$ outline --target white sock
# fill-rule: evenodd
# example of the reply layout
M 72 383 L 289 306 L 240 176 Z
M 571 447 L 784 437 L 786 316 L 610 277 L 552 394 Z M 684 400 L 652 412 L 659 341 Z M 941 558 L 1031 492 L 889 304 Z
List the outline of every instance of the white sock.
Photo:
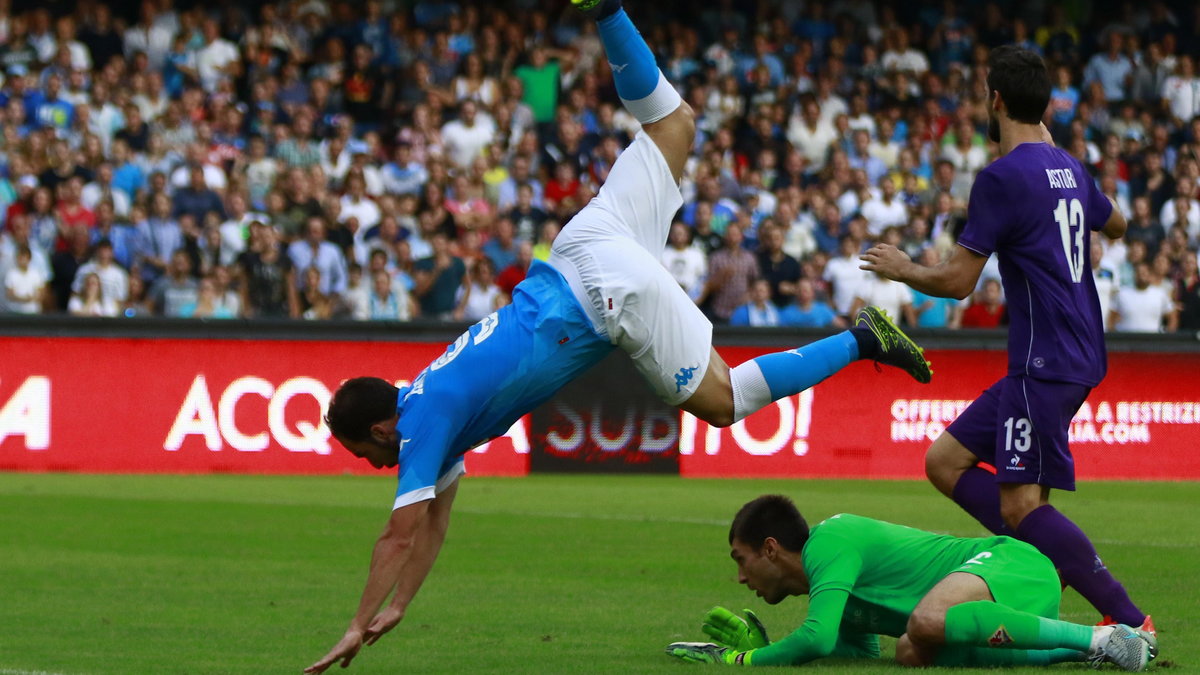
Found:
M 1115 626 L 1110 625 L 1106 626 L 1098 626 L 1094 627 L 1092 639 L 1089 649 L 1089 655 L 1094 655 L 1098 653 L 1102 646 L 1109 638 L 1115 630 Z
M 640 123 L 644 125 L 659 121 L 673 112 L 680 107 L 682 100 L 677 90 L 673 87 L 660 70 L 658 82 L 654 90 L 646 97 L 635 100 L 622 99 L 625 108 L 637 118 Z
M 740 421 L 750 414 L 768 405 L 773 399 L 767 382 L 758 364 L 753 360 L 749 360 L 731 369 L 730 377 L 734 406 L 734 422 Z

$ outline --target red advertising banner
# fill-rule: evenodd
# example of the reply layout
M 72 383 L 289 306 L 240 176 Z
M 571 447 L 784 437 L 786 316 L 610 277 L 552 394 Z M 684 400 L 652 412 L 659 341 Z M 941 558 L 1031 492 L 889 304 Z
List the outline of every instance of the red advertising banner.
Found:
M 341 449 L 321 419 L 332 392 L 343 379 L 368 374 L 402 382 L 414 376 L 445 349 L 445 345 L 424 343 L 61 338 L 0 338 L 0 470 L 97 472 L 372 473 L 372 467 Z M 471 451 L 468 461 L 473 472 L 489 475 L 522 475 L 528 472 L 528 437 L 520 423 L 507 436 Z
M 856 363 L 804 393 L 777 402 L 727 429 L 716 429 L 685 414 L 681 423 L 680 474 L 693 477 L 823 477 L 924 478 L 924 450 L 975 397 L 1005 374 L 1007 362 L 1003 351 L 928 351 L 935 372 L 932 384 L 919 385 L 894 368 L 876 372 L 869 363 Z M 1090 395 L 1073 421 L 1070 436 L 1079 479 L 1200 480 L 1200 354 L 1110 353 L 1108 377 Z M 719 350 L 728 363 L 738 363 L 769 351 L 764 349 L 724 348 Z
M 415 375 L 445 348 L 441 343 L 0 337 L 0 470 L 106 472 L 369 473 L 373 469 L 340 449 L 320 419 L 332 391 L 346 378 L 370 373 L 400 382 Z M 812 390 L 780 401 L 728 429 L 712 428 L 688 415 L 664 420 L 651 413 L 629 414 L 630 387 L 598 387 L 594 396 L 604 404 L 563 398 L 517 423 L 507 435 L 468 453 L 467 466 L 473 475 L 522 475 L 530 471 L 530 451 L 547 446 L 555 458 L 569 458 L 575 447 L 592 448 L 588 453 L 631 450 L 678 458 L 678 472 L 693 477 L 828 477 L 921 478 L 925 448 L 972 399 L 1004 373 L 1005 354 L 993 351 L 933 351 L 934 383 L 922 386 L 896 371 L 857 362 Z M 1118 354 L 1111 355 L 1109 377 L 1094 391 L 1072 425 L 1072 445 L 1080 479 L 1200 480 L 1200 354 Z M 728 363 L 739 363 L 769 349 L 732 347 L 719 349 Z M 572 412 L 584 404 L 595 415 L 615 418 L 598 420 Z

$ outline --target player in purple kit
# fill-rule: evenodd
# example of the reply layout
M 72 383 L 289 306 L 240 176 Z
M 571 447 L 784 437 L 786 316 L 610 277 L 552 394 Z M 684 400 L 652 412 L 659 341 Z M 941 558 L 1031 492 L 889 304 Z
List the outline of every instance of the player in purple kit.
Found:
M 1106 372 L 1106 352 L 1098 296 L 1090 270 L 1090 234 L 1096 230 L 1113 240 L 1124 235 L 1127 221 L 1075 158 L 1054 146 L 1041 120 L 1049 101 L 1050 83 L 1042 58 L 1027 50 L 1005 45 L 990 52 L 988 82 L 991 95 L 988 137 L 999 143 L 1002 156 L 978 174 L 971 190 L 967 220 L 951 258 L 936 267 L 921 266 L 893 246 L 878 244 L 863 254 L 864 267 L 932 296 L 965 298 L 974 288 L 986 261 L 993 252 L 998 258 L 1010 316 L 1008 375 L 984 392 L 927 450 L 925 471 L 934 485 L 994 533 L 1011 535 L 1031 543 L 1054 562 L 1064 580 L 1096 607 L 1105 618 L 1153 632 L 1153 625 L 1104 566 L 1088 536 L 1049 503 L 1050 489 L 1075 490 L 1074 465 L 1068 446 L 1069 421 Z M 995 476 L 980 466 L 981 461 L 996 466 Z

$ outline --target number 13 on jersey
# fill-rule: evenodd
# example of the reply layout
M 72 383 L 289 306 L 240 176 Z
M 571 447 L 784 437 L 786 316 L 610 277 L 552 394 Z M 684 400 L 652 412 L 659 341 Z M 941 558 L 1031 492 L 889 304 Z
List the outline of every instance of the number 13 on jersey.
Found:
M 1085 269 L 1084 237 L 1085 231 L 1083 206 L 1079 200 L 1074 198 L 1069 200 L 1059 199 L 1058 204 L 1053 213 L 1060 229 L 1064 251 L 1073 283 L 1081 283 Z

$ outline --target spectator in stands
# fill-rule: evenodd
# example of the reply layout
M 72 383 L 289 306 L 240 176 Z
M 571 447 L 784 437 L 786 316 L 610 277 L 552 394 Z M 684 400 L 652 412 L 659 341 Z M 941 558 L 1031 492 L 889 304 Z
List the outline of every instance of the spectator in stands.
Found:
M 1200 78 L 1196 75 L 1193 55 L 1184 53 L 1176 59 L 1175 73 L 1166 78 L 1161 90 L 1162 104 L 1169 115 L 1173 124 L 1178 127 L 1183 127 L 1200 113 Z
M 496 131 L 495 124 L 490 115 L 480 112 L 477 103 L 469 98 L 461 103 L 457 118 L 445 124 L 441 129 L 441 136 L 447 156 L 453 165 L 461 169 L 468 169 L 476 157 L 480 156 L 485 148 L 492 143 Z
M 307 320 L 322 320 L 332 318 L 337 312 L 340 305 L 340 297 L 321 291 L 324 282 L 321 272 L 316 266 L 303 268 L 302 288 L 299 294 L 301 317 Z
M 870 278 L 871 274 L 861 269 L 861 262 L 858 257 L 861 249 L 861 242 L 849 233 L 842 236 L 839 242 L 839 256 L 828 261 L 823 272 L 823 279 L 830 284 L 832 293 L 832 305 L 840 317 L 847 318 L 853 315 L 851 311 L 859 287 Z
M 454 313 L 454 320 L 476 322 L 508 303 L 508 296 L 497 286 L 495 267 L 489 258 L 481 257 L 468 267 L 466 283 L 456 292 L 456 307 Z
M 183 232 L 178 221 L 172 217 L 172 206 L 171 199 L 166 193 L 160 192 L 152 196 L 149 217 L 135 225 L 142 239 L 141 258 L 138 262 L 144 279 L 151 282 L 159 278 L 166 270 L 171 255 L 185 246 Z
M 747 300 L 750 287 L 759 277 L 758 264 L 754 255 L 741 246 L 744 239 L 741 226 L 735 223 L 729 225 L 725 233 L 724 246 L 711 254 L 709 261 L 709 275 L 697 301 L 717 323 L 728 323 L 735 309 Z
M 92 274 L 96 275 L 101 284 L 103 297 L 119 304 L 126 300 L 128 291 L 128 274 L 115 260 L 113 244 L 108 240 L 103 238 L 94 245 L 91 259 L 80 267 L 76 274 L 75 280 L 72 286 L 72 291 L 77 294 L 81 292 L 84 278 Z
M 46 289 L 48 280 L 43 271 L 32 265 L 32 254 L 28 246 L 21 246 L 15 250 L 14 263 L 2 276 L 4 302 L 0 304 L 0 310 L 18 314 L 36 314 L 41 313 L 46 297 Z
M 177 219 L 186 214 L 191 215 L 197 222 L 202 222 L 206 214 L 211 211 L 217 213 L 223 221 L 225 217 L 225 209 L 220 196 L 217 192 L 209 188 L 206 182 L 204 168 L 199 165 L 192 165 L 188 171 L 189 180 L 187 185 L 177 190 L 174 195 L 173 216 Z
M 1094 82 L 1099 83 L 1103 89 L 1104 100 L 1111 103 L 1126 99 L 1127 89 L 1133 73 L 1133 64 L 1130 58 L 1122 52 L 1125 37 L 1122 32 L 1115 30 L 1109 32 L 1106 39 L 1106 51 L 1091 56 L 1084 71 L 1083 86 L 1086 88 Z
M 295 276 L 295 270 L 274 227 L 255 222 L 251 224 L 248 249 L 240 258 L 243 280 L 241 290 L 243 295 L 242 304 L 248 316 L 276 318 L 288 317 L 295 318 L 300 317 L 298 286 Z
M 222 304 L 218 293 L 216 284 L 212 276 L 206 276 L 199 281 L 196 300 L 183 305 L 180 310 L 180 316 L 184 318 L 227 319 L 235 318 L 235 314 L 227 307 Z
M 708 261 L 703 251 L 697 246 L 691 243 L 691 233 L 686 225 L 680 221 L 676 221 L 672 224 L 669 234 L 668 241 L 661 258 L 662 263 L 689 296 L 696 300 L 703 287 L 708 268 Z
M 1175 305 L 1178 311 L 1178 331 L 1200 332 L 1200 275 L 1197 252 L 1193 250 L 1187 250 L 1181 258 L 1179 277 L 1176 282 Z
M 915 317 L 915 321 L 912 325 L 923 328 L 957 329 L 961 327 L 961 310 L 958 302 L 954 299 L 927 295 L 913 288 L 912 293 L 912 312 Z M 923 265 L 929 267 L 938 265 L 944 258 L 934 246 L 928 246 L 919 253 L 919 262 Z
M 418 300 L 422 317 L 444 320 L 452 319 L 457 291 L 466 281 L 465 277 L 466 271 L 465 265 L 461 259 L 451 254 L 449 240 L 443 232 L 436 232 L 430 241 L 433 252 L 430 257 L 417 261 L 414 265 L 415 296 Z
M 517 187 L 516 193 L 517 197 L 516 205 L 503 215 L 515 224 L 517 240 L 533 241 L 540 226 L 549 216 L 546 212 L 534 204 L 534 185 L 527 183 L 523 183 Z
M 0 231 L 0 281 L 4 278 L 5 273 L 16 265 L 17 252 L 22 249 L 29 249 L 31 257 L 30 266 L 38 271 L 48 282 L 51 276 L 50 256 L 32 241 L 29 216 L 23 213 L 15 213 L 9 220 L 9 231 Z
M 533 248 L 533 256 L 535 260 L 546 261 L 549 257 L 553 243 L 561 229 L 557 221 L 551 218 L 543 222 L 540 227 L 538 239 Z
M 801 273 L 799 262 L 783 251 L 784 235 L 781 229 L 769 218 L 759 225 L 760 250 L 758 254 L 759 274 L 768 284 L 771 290 L 770 301 L 780 308 L 789 303 L 795 294 L 795 283 L 800 279 Z
M 105 297 L 102 288 L 101 282 L 96 274 L 92 273 L 84 277 L 80 291 L 71 295 L 67 304 L 67 311 L 74 316 L 101 317 L 113 317 L 117 315 L 119 305 L 110 298 Z
M 514 263 L 501 271 L 497 278 L 497 285 L 510 299 L 514 289 L 524 279 L 533 259 L 533 244 L 527 240 L 519 240 L 516 259 Z
M 862 216 L 866 219 L 868 232 L 874 237 L 878 237 L 888 228 L 905 226 L 909 220 L 908 206 L 897 196 L 897 191 L 894 181 L 891 176 L 884 175 L 879 181 L 880 192 L 878 196 L 873 196 L 861 205 L 860 211 Z
M 409 320 L 411 316 L 411 310 L 408 295 L 400 293 L 390 274 L 384 269 L 376 269 L 372 274 L 372 283 L 367 298 L 364 318 L 371 320 L 404 321 Z
M 795 285 L 795 301 L 780 310 L 780 325 L 811 328 L 820 328 L 829 327 L 844 328 L 846 324 L 845 320 L 838 316 L 828 304 L 818 299 L 816 286 L 810 278 L 802 278 Z
M 988 278 L 983 283 L 981 289 L 976 291 L 971 300 L 970 306 L 966 308 L 962 315 L 961 324 L 963 328 L 981 328 L 994 329 L 1006 322 L 1006 308 L 1002 300 L 1002 290 L 1000 282 L 996 279 Z
M 493 270 L 503 270 L 516 261 L 518 244 L 516 238 L 515 227 L 512 220 L 506 216 L 501 216 L 492 223 L 492 235 L 482 247 L 482 251 L 490 260 L 493 266 Z
M 150 288 L 150 296 L 157 315 L 169 317 L 181 317 L 184 306 L 197 301 L 198 285 L 192 274 L 192 261 L 183 249 L 178 249 L 170 257 L 166 274 L 158 279 Z
M 849 315 L 855 317 L 864 306 L 873 305 L 880 308 L 890 316 L 910 326 L 917 325 L 916 316 L 913 306 L 913 290 L 905 284 L 888 279 L 877 274 L 871 274 L 857 286 Z
M 424 165 L 414 159 L 411 144 L 405 141 L 399 141 L 394 151 L 393 161 L 385 165 L 383 169 L 384 187 L 389 194 L 404 194 L 419 195 L 425 183 L 428 179 L 428 173 Z
M 1153 283 L 1153 274 L 1150 264 L 1143 262 L 1134 264 L 1135 282 L 1132 287 L 1123 287 L 1118 290 L 1110 311 L 1109 322 L 1111 330 L 1121 332 L 1142 332 L 1147 333 L 1174 332 L 1178 326 L 1178 313 L 1171 298 L 1161 286 Z
M 318 291 L 324 296 L 338 296 L 345 291 L 347 281 L 346 276 L 346 260 L 341 250 L 334 244 L 326 240 L 327 223 L 320 217 L 312 217 L 305 224 L 304 237 L 293 242 L 288 248 L 288 255 L 294 268 L 298 270 L 316 269 L 321 285 Z M 312 277 L 306 273 L 302 276 L 298 290 L 304 291 L 308 290 L 306 284 Z
M 757 279 L 751 287 L 748 302 L 737 307 L 733 312 L 729 320 L 729 325 L 736 326 L 749 326 L 756 327 L 781 325 L 780 313 L 775 304 L 771 300 L 771 284 L 765 279 Z
M 71 231 L 64 250 L 56 252 L 50 259 L 51 269 L 51 289 L 54 295 L 54 306 L 58 312 L 66 311 L 73 283 L 79 269 L 90 257 L 91 250 L 89 233 L 83 229 L 76 229 Z

